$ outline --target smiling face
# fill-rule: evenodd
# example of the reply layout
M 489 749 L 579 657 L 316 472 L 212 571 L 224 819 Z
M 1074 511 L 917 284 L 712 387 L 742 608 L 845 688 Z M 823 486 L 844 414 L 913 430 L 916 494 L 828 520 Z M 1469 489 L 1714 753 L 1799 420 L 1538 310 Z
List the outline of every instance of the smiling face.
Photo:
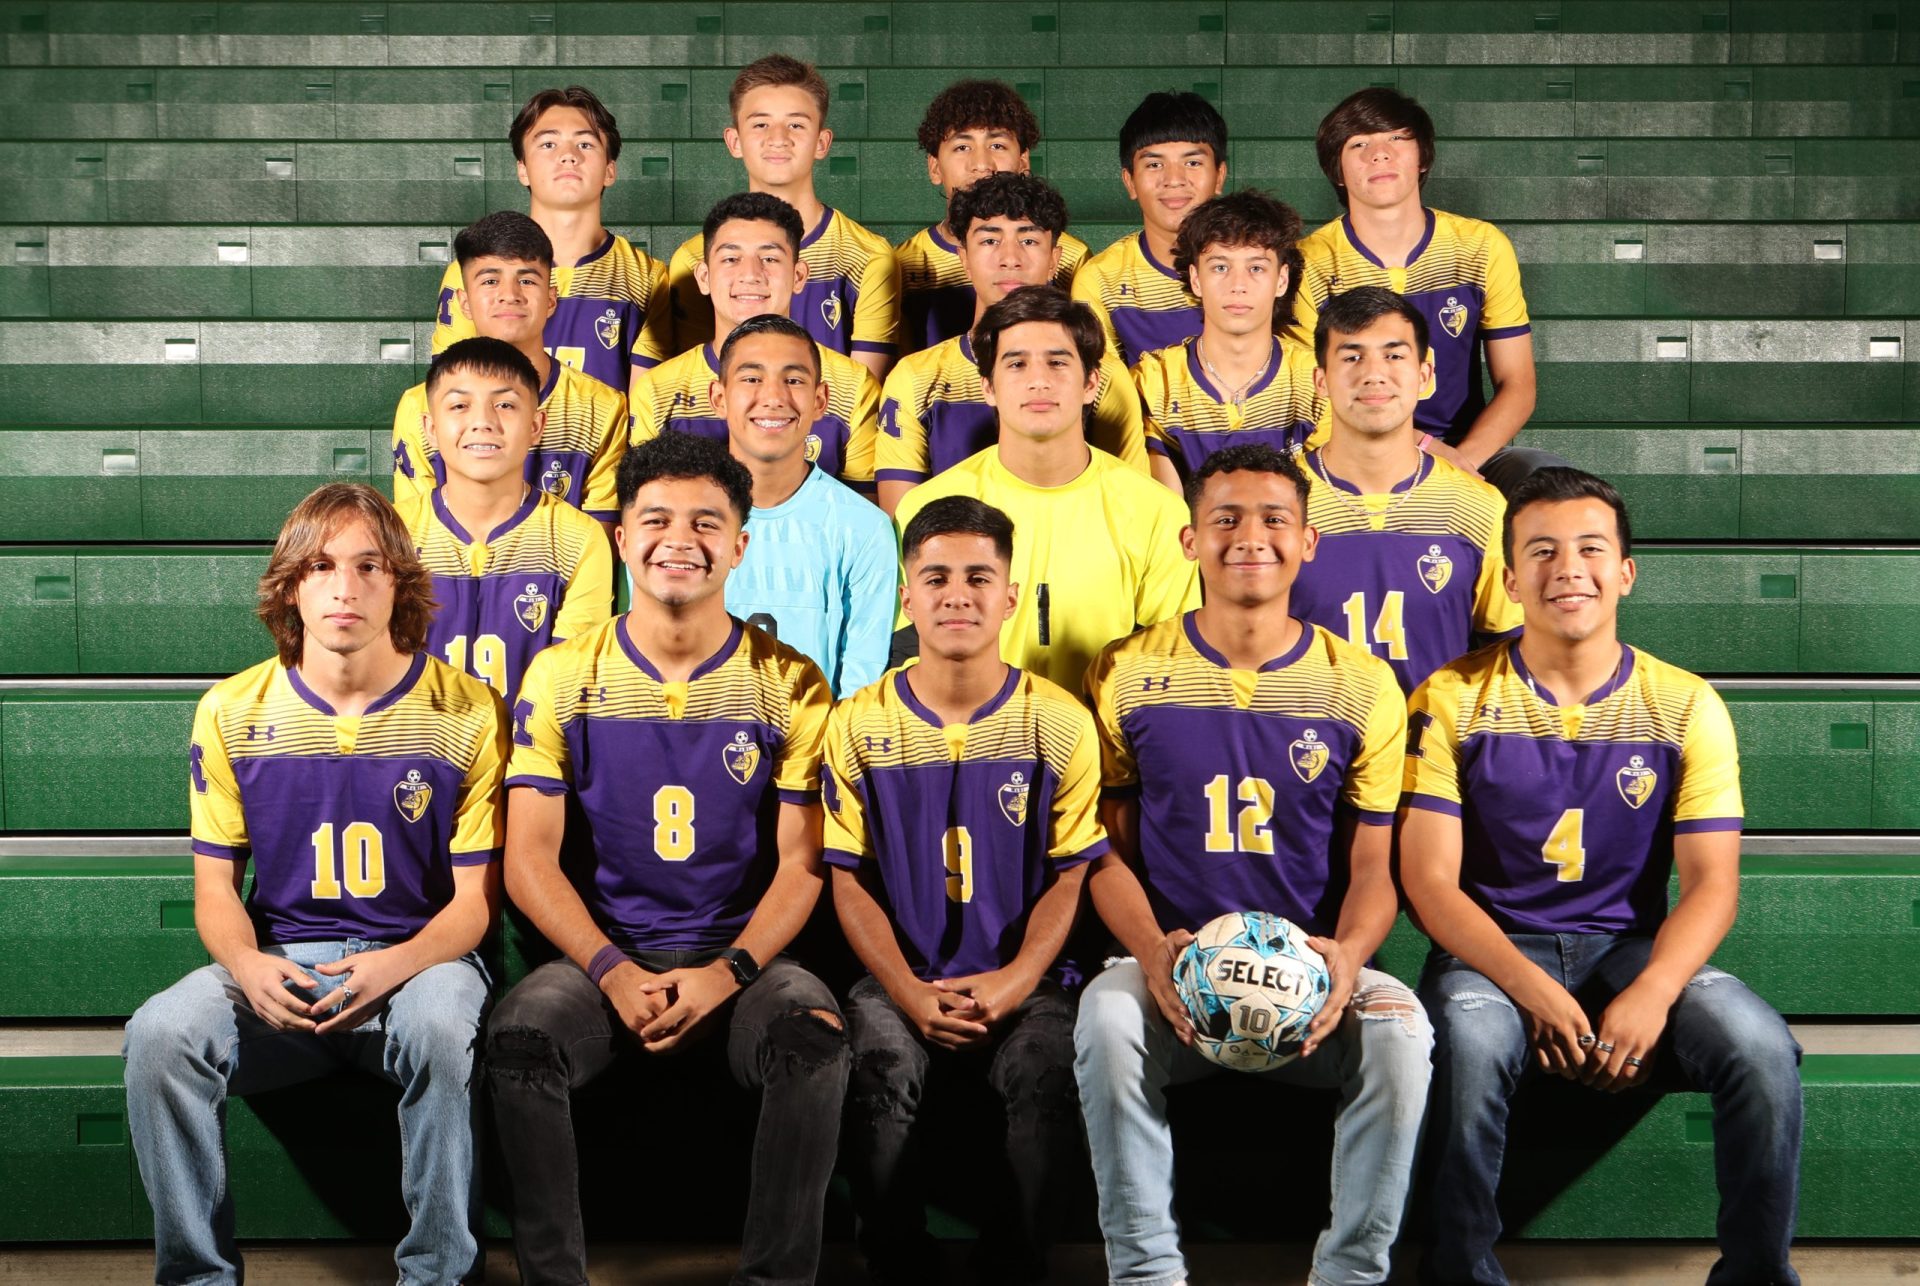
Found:
M 468 367 L 457 367 L 444 373 L 431 394 L 424 426 L 449 476 L 484 485 L 509 477 L 519 480 L 527 453 L 540 441 L 546 412 L 538 407 L 537 392 L 512 379 Z
M 691 606 L 720 595 L 729 572 L 738 565 L 748 542 L 742 515 L 736 513 L 726 492 L 714 480 L 703 478 L 656 478 L 639 487 L 615 531 L 617 549 L 631 576 L 633 591 L 674 609 Z
M 1122 179 L 1129 196 L 1140 204 L 1144 222 L 1169 238 L 1176 234 L 1187 213 L 1223 190 L 1228 170 L 1209 144 L 1177 141 L 1142 148 L 1135 153 L 1131 166 L 1122 171 Z
M 1420 188 L 1420 148 L 1415 135 L 1409 130 L 1398 129 L 1370 134 L 1357 134 L 1347 140 L 1340 151 L 1340 170 L 1351 204 L 1378 209 L 1391 209 L 1409 201 L 1418 204 Z
M 742 322 L 764 314 L 788 315 L 792 297 L 807 280 L 808 268 L 777 224 L 763 220 L 735 219 L 721 225 L 705 249 L 705 259 L 694 267 L 694 275 L 699 288 L 712 299 L 717 335 L 724 336 Z
M 803 450 L 811 427 L 826 410 L 830 391 L 817 374 L 814 364 L 817 354 L 809 341 L 776 332 L 749 335 L 733 344 L 722 379 L 710 385 L 710 399 L 716 413 L 727 421 L 731 452 L 744 462 L 778 463 Z
M 723 133 L 730 154 L 741 160 L 755 189 L 781 191 L 810 173 L 813 164 L 827 155 L 832 139 L 831 131 L 823 128 L 818 106 L 811 94 L 797 85 L 774 85 L 751 89 L 741 98 L 735 123 Z
M 580 209 L 598 204 L 603 190 L 615 180 L 617 165 L 607 157 L 604 141 L 593 127 L 590 118 L 578 108 L 563 105 L 549 108 L 538 116 L 523 138 L 524 159 L 516 165 L 520 183 L 529 188 L 532 202 L 539 207 L 558 210 Z
M 345 657 L 388 639 L 395 598 L 394 578 L 367 522 L 357 518 L 344 524 L 325 541 L 318 555 L 310 561 L 293 595 L 305 633 L 305 657 L 312 658 L 314 646 Z
M 1264 247 L 1227 245 L 1216 243 L 1205 246 L 1189 271 L 1189 286 L 1201 302 L 1206 328 L 1237 336 L 1272 330 L 1276 299 L 1287 290 L 1288 271 L 1273 250 Z
M 1329 334 L 1325 365 L 1315 369 L 1315 391 L 1329 403 L 1334 433 L 1349 431 L 1376 440 L 1400 431 L 1410 431 L 1419 396 L 1433 376 L 1431 364 L 1423 360 L 1412 323 L 1395 313 L 1378 317 L 1363 330 L 1352 334 L 1335 331 Z
M 1010 568 L 990 537 L 973 533 L 955 532 L 929 536 L 908 562 L 901 597 L 904 613 L 916 628 L 921 656 L 936 656 L 949 661 L 965 661 L 998 649 L 1001 626 L 1014 612 L 1019 588 L 1009 578 Z
M 928 158 L 928 176 L 931 183 L 941 188 L 944 197 L 950 198 L 955 191 L 991 174 L 1003 172 L 1030 173 L 1030 153 L 1021 149 L 1017 136 L 1011 130 L 983 127 L 974 127 L 950 134 L 941 142 L 938 152 Z
M 473 321 L 477 334 L 524 348 L 541 344 L 545 324 L 558 306 L 547 265 L 536 262 L 481 256 L 462 266 L 463 289 L 457 293 L 460 309 Z
M 1065 325 L 1048 321 L 1032 321 L 1009 326 L 1000 333 L 991 378 L 983 384 L 984 399 L 996 410 L 1001 431 L 1039 443 L 1082 431 L 1084 407 L 1094 402 L 1098 388 L 1098 369 L 1088 370 Z
M 1313 559 L 1318 533 L 1305 522 L 1304 501 L 1294 482 L 1281 474 L 1249 470 L 1232 470 L 1209 476 L 1194 506 L 1192 524 L 1183 529 L 1181 539 L 1187 557 L 1198 562 L 1206 598 L 1247 608 L 1271 603 L 1288 593 L 1301 565 Z
M 1057 271 L 1061 254 L 1055 235 L 1024 220 L 1008 215 L 996 215 L 970 222 L 960 251 L 962 262 L 975 291 L 979 308 L 989 307 L 1020 287 L 1051 283 Z
M 1522 606 L 1527 634 L 1538 633 L 1566 643 L 1579 643 L 1596 636 L 1613 637 L 1619 599 L 1630 592 L 1637 572 L 1632 558 L 1623 556 L 1615 511 L 1601 499 L 1586 497 L 1570 500 L 1532 502 L 1511 516 L 1513 557 L 1504 575 L 1508 595 Z

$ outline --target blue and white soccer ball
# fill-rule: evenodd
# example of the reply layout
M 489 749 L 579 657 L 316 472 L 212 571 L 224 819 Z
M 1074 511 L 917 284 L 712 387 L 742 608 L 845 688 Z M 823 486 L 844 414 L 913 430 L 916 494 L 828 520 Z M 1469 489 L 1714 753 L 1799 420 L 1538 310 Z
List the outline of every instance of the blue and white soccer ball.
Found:
M 1308 1027 L 1330 996 L 1331 981 L 1323 957 L 1307 943 L 1307 934 L 1286 918 L 1262 912 L 1240 912 L 1224 915 L 1204 925 L 1174 963 L 1174 982 L 1196 1030 L 1195 1049 L 1212 1062 L 1236 1071 L 1261 1072 L 1280 1067 L 1297 1057 Z

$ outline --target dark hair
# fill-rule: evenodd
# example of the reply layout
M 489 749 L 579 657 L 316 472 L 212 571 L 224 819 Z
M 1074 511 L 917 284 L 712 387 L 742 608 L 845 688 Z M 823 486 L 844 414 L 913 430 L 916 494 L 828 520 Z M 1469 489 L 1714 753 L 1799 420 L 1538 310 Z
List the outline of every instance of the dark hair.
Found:
M 618 509 L 623 515 L 633 503 L 641 487 L 657 479 L 701 479 L 711 481 L 725 492 L 743 526 L 752 508 L 752 478 L 745 466 L 732 457 L 725 442 L 680 430 L 668 430 L 632 448 L 623 455 L 615 478 Z
M 1197 516 L 1196 507 L 1207 481 L 1218 474 L 1244 471 L 1277 475 L 1293 483 L 1297 491 L 1303 515 L 1308 501 L 1310 480 L 1293 455 L 1264 444 L 1246 444 L 1223 448 L 1209 456 L 1184 484 L 1184 495 L 1190 514 Z
M 1385 287 L 1358 287 L 1330 297 L 1318 315 L 1314 335 L 1314 345 L 1317 364 L 1325 369 L 1332 333 L 1351 335 L 1361 333 L 1383 316 L 1396 315 L 1408 321 L 1414 332 L 1419 360 L 1425 361 L 1429 342 L 1429 328 L 1425 316 L 1405 297 Z
M 917 133 L 920 145 L 929 156 L 937 155 L 940 145 L 951 136 L 971 129 L 1004 130 L 1016 137 L 1020 151 L 1029 152 L 1041 139 L 1041 130 L 1033 111 L 1016 90 L 1000 80 L 964 79 L 946 86 L 929 104 Z
M 1552 466 L 1538 469 L 1524 477 L 1508 496 L 1502 526 L 1503 556 L 1510 567 L 1514 556 L 1513 543 L 1515 515 L 1530 505 L 1597 498 L 1614 511 L 1621 557 L 1630 557 L 1632 550 L 1630 522 L 1625 502 L 1613 485 L 1600 477 L 1572 467 Z
M 1193 210 L 1183 222 L 1175 241 L 1174 267 L 1184 287 L 1189 285 L 1189 272 L 1208 246 L 1255 247 L 1274 251 L 1280 266 L 1288 269 L 1287 287 L 1275 301 L 1275 320 L 1291 318 L 1293 300 L 1304 272 L 1304 259 L 1297 248 L 1303 229 L 1301 218 L 1292 207 L 1259 190 L 1247 189 L 1211 198 Z
M 1122 168 L 1130 171 L 1136 154 L 1146 148 L 1170 142 L 1194 142 L 1210 146 L 1217 163 L 1226 161 L 1227 124 L 1212 104 L 1198 94 L 1184 91 L 1158 91 L 1147 95 L 1122 124 L 1119 139 L 1119 152 Z
M 292 668 L 303 660 L 304 626 L 297 602 L 297 590 L 328 540 L 356 518 L 366 523 L 393 581 L 394 601 L 388 631 L 395 650 L 410 654 L 423 650 L 436 606 L 431 574 L 424 565 L 405 524 L 390 501 L 365 483 L 338 482 L 323 485 L 301 501 L 283 524 L 266 569 L 258 582 L 256 612 L 273 637 L 281 664 Z
M 1000 334 L 1012 326 L 1030 322 L 1054 322 L 1066 327 L 1088 375 L 1095 371 L 1106 351 L 1105 334 L 1098 320 L 1088 305 L 1049 285 L 1036 285 L 1017 289 L 986 310 L 970 334 L 976 365 L 984 380 L 990 382 Z
M 520 262 L 539 263 L 551 270 L 554 265 L 554 252 L 548 234 L 526 214 L 514 211 L 497 211 L 484 216 L 456 234 L 453 244 L 454 257 L 463 269 L 476 258 L 491 257 Z
M 770 222 L 785 233 L 796 258 L 805 235 L 805 227 L 797 210 L 785 200 L 767 193 L 742 192 L 724 197 L 709 210 L 702 227 L 704 252 L 710 254 L 717 233 L 725 223 L 736 220 Z
M 1069 225 L 1068 208 L 1060 192 L 1044 179 L 1027 173 L 999 172 L 984 177 L 955 192 L 949 203 L 947 221 L 957 243 L 964 244 L 968 230 L 973 223 L 996 217 L 1013 218 L 1050 232 L 1057 242 Z
M 737 123 L 741 101 L 753 90 L 766 87 L 797 86 L 809 94 L 817 106 L 821 126 L 825 125 L 829 103 L 829 88 L 814 65 L 784 54 L 768 54 L 748 64 L 738 73 L 729 90 L 728 101 L 730 119 Z
M 430 361 L 423 389 L 430 400 L 436 386 L 453 370 L 469 370 L 483 376 L 513 380 L 523 385 L 537 398 L 540 390 L 539 375 L 532 363 L 520 350 L 505 341 L 488 337 L 472 337 L 455 342 Z
M 1009 563 L 1012 557 L 1014 526 L 1009 516 L 1001 510 L 973 497 L 951 494 L 931 501 L 907 523 L 901 538 L 902 564 L 910 562 L 927 540 L 941 535 L 964 534 L 983 536 L 990 539 L 998 556 Z
M 553 107 L 564 106 L 575 108 L 583 112 L 605 148 L 609 161 L 617 161 L 621 150 L 621 138 L 614 116 L 594 93 L 582 86 L 575 85 L 564 88 L 548 88 L 535 93 L 520 110 L 509 128 L 509 140 L 515 160 L 524 162 L 524 140 L 541 114 Z
M 717 369 L 721 380 L 725 379 L 733 351 L 738 342 L 755 335 L 774 334 L 792 337 L 804 341 L 811 356 L 816 382 L 822 375 L 822 364 L 818 348 L 812 336 L 802 327 L 787 317 L 769 313 L 752 317 L 736 326 L 723 341 L 717 355 Z
M 1419 150 L 1419 185 L 1424 187 L 1435 160 L 1435 132 L 1432 119 L 1416 100 L 1390 87 L 1370 87 L 1353 93 L 1332 110 L 1320 123 L 1316 137 L 1317 160 L 1344 207 L 1349 201 L 1341 166 L 1341 154 L 1348 141 L 1357 135 L 1405 130 L 1413 134 Z

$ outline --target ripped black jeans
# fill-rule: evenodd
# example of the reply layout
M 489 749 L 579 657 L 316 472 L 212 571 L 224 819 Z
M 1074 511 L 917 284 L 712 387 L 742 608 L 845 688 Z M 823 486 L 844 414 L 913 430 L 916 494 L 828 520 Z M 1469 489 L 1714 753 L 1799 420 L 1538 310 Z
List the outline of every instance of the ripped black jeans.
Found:
M 751 1159 L 751 1188 L 736 1284 L 812 1283 L 821 1253 L 824 1196 L 836 1156 L 849 1057 L 836 1003 L 827 986 L 792 960 L 780 956 L 713 1022 L 725 1024 L 724 1059 L 735 1084 L 760 1094 L 761 1106 Z M 569 1092 L 591 1081 L 636 1044 L 599 988 L 572 962 L 560 959 L 535 969 L 495 1007 L 488 1025 L 486 1062 L 493 1114 L 513 1193 L 515 1242 L 523 1283 L 576 1286 L 588 1282 L 580 1208 L 577 1152 Z M 717 951 L 633 953 L 636 964 L 655 972 L 711 960 Z M 718 1058 L 722 1043 L 710 1036 L 684 1056 Z
M 853 1057 L 846 1125 L 846 1160 L 860 1222 L 859 1239 L 874 1279 L 881 1282 L 925 1281 L 928 1243 L 924 1218 L 925 1186 L 913 1135 L 932 1060 L 970 1060 L 1003 1103 L 1006 1117 L 1005 1152 L 1012 1179 L 1005 1210 L 984 1230 L 981 1248 L 995 1281 L 1031 1281 L 1043 1278 L 1045 1252 L 1058 1221 L 1053 1210 L 1062 1187 L 1085 1168 L 1074 1066 L 1074 1029 L 1077 995 L 1045 979 L 981 1049 L 951 1051 L 926 1042 L 876 980 L 868 975 L 851 987 L 846 1008 Z

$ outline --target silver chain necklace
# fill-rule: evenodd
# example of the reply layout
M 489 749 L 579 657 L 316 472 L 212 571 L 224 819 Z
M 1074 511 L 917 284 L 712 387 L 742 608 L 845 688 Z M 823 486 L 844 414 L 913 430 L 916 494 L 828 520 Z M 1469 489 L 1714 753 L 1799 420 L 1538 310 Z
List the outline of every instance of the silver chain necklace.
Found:
M 1266 358 L 1259 370 L 1249 379 L 1229 392 L 1227 383 L 1207 357 L 1201 339 L 1195 338 L 1195 349 L 1205 370 L 1228 403 L 1238 405 L 1243 401 L 1247 390 L 1260 381 L 1271 369 L 1278 344 L 1270 344 Z

